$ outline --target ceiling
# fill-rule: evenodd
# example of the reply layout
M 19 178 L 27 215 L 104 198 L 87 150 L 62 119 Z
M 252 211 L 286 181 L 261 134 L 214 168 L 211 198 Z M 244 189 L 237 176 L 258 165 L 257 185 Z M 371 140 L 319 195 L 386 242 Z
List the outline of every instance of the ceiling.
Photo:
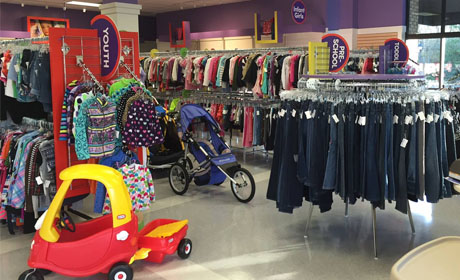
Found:
M 175 11 L 183 9 L 189 9 L 226 4 L 231 3 L 244 2 L 249 0 L 194 0 L 196 1 L 188 0 L 138 0 L 138 2 L 142 7 L 141 14 L 154 14 L 171 11 Z M 64 3 L 71 0 L 1 0 L 0 2 L 5 3 L 21 4 L 35 6 L 39 6 L 46 7 L 44 6 L 64 8 Z M 67 5 L 67 8 L 72 9 L 84 9 L 97 11 L 100 9 L 93 7 L 87 7 L 71 5 Z M 80 1 L 96 3 L 102 3 L 102 0 L 78 0 Z

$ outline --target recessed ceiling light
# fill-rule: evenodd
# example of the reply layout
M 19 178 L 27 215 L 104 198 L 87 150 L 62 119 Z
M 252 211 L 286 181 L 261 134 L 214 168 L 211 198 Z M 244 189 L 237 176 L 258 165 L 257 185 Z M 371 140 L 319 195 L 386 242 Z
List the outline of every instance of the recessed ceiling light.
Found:
M 63 9 L 65 12 L 67 8 L 66 7 L 65 5 L 63 8 Z
M 86 8 L 83 8 L 83 13 L 86 13 Z
M 21 3 L 21 7 L 24 7 L 24 3 Z
M 71 5 L 87 6 L 92 7 L 98 7 L 101 5 L 98 3 L 85 2 L 79 1 L 68 1 L 70 2 L 66 2 L 66 4 Z

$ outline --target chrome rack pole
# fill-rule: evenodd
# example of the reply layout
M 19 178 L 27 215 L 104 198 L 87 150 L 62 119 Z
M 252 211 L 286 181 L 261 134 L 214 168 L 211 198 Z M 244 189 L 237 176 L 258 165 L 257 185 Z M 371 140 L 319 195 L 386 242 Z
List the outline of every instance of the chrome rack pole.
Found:
M 374 254 L 374 259 L 378 260 L 377 243 L 377 234 L 376 229 L 377 225 L 376 216 L 376 206 L 375 208 L 372 204 L 371 206 L 372 208 L 372 212 L 373 224 L 372 222 L 373 230 L 373 236 Z
M 346 198 L 345 213 L 345 217 L 348 218 L 349 214 L 349 198 Z
M 407 204 L 408 208 L 408 214 L 407 212 L 409 220 L 412 232 L 412 235 L 415 235 L 416 231 L 415 233 L 415 228 L 412 215 L 409 200 Z
M 311 202 L 310 205 L 308 217 L 307 222 L 305 228 L 304 234 L 304 238 L 308 238 L 308 233 L 311 221 L 313 211 L 314 207 L 313 202 Z

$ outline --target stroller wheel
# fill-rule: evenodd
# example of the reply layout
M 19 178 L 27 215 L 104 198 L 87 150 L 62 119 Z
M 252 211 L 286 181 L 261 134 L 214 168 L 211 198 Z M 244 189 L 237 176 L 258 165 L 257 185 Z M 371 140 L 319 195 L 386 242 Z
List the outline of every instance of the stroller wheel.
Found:
M 186 169 L 182 164 L 176 163 L 174 164 L 173 164 L 169 172 L 169 179 L 170 185 L 173 191 L 174 192 L 179 195 L 182 195 L 187 192 L 189 184 L 189 178 L 188 173 Z
M 236 184 L 231 181 L 231 188 L 233 193 L 237 199 L 241 202 L 246 203 L 252 200 L 255 194 L 255 182 L 253 177 L 249 171 L 243 168 L 237 168 L 234 172 L 232 176 L 233 180 L 236 180 Z
M 193 164 L 191 160 L 187 157 L 186 159 L 183 158 L 179 159 L 177 163 L 181 164 L 181 165 L 186 167 L 187 172 L 190 172 L 193 168 Z

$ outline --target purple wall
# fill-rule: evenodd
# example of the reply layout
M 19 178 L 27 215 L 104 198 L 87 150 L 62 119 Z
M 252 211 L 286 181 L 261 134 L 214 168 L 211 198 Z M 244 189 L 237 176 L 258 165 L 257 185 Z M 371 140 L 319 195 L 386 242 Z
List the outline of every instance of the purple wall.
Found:
M 60 18 L 65 18 L 69 19 L 71 28 L 90 28 L 90 20 L 95 16 L 99 14 L 99 12 L 91 11 L 84 13 L 80 10 L 74 10 L 68 9 L 64 11 L 60 8 L 53 8 L 45 9 L 44 7 L 34 6 L 30 6 L 26 5 L 23 9 L 20 5 L 0 3 L 0 30 L 17 31 L 27 31 L 27 16 L 49 17 Z
M 307 19 L 305 23 L 300 25 L 294 23 L 291 17 L 290 10 L 292 1 L 282 0 L 253 0 L 253 1 L 237 3 L 186 10 L 159 14 L 157 16 L 157 32 L 158 36 L 161 41 L 169 41 L 169 22 L 173 19 L 177 21 L 172 24 L 176 24 L 180 21 L 191 21 L 191 33 L 202 33 L 197 37 L 204 38 L 212 38 L 211 36 L 222 34 L 222 36 L 242 36 L 254 34 L 254 24 L 253 15 L 257 12 L 262 19 L 267 19 L 273 16 L 274 9 L 278 11 L 279 24 L 284 33 L 311 32 L 324 32 L 326 25 L 326 8 L 325 1 L 309 0 L 303 0 L 307 8 Z
M 177 25 L 181 21 L 191 21 L 192 39 L 200 39 L 231 36 L 245 36 L 254 34 L 253 14 L 257 12 L 263 20 L 272 16 L 274 10 L 278 11 L 280 30 L 284 33 L 311 32 L 324 32 L 326 27 L 332 29 L 355 28 L 367 28 L 405 25 L 406 9 L 406 0 L 333 0 L 329 3 L 325 0 L 303 0 L 307 8 L 307 21 L 299 26 L 292 21 L 290 11 L 292 0 L 253 0 L 252 1 L 172 12 L 157 14 L 157 33 L 160 41 L 169 41 L 169 22 L 173 21 L 173 25 Z M 331 22 L 327 23 L 329 18 Z
M 406 0 L 358 0 L 358 22 L 359 28 L 367 28 L 378 27 L 395 26 L 406 25 Z

